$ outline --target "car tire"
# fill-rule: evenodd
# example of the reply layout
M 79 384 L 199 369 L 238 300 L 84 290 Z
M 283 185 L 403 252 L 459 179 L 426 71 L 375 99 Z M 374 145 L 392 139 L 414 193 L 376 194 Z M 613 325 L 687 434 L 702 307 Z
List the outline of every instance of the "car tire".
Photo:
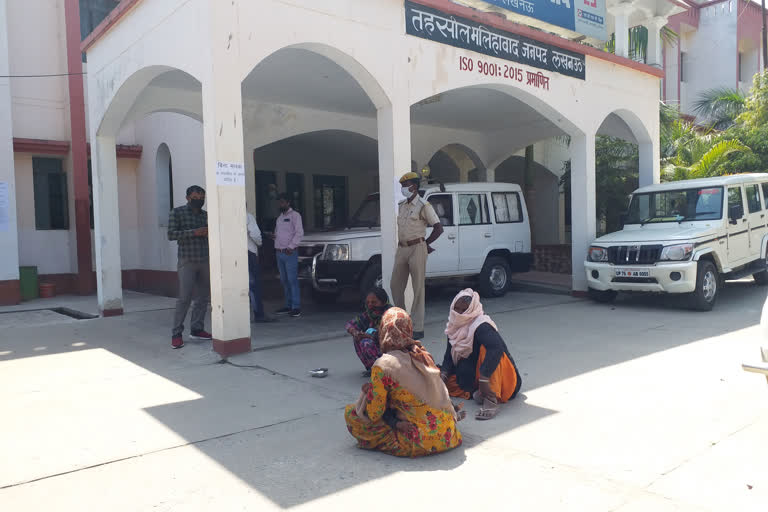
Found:
M 588 297 L 592 300 L 596 302 L 605 304 L 614 302 L 618 295 L 618 292 L 614 290 L 597 290 L 589 287 L 588 292 Z
M 753 274 L 753 279 L 757 285 L 764 286 L 768 285 L 768 255 L 764 261 L 766 269 L 757 273 Z
M 703 311 L 708 311 L 712 310 L 718 297 L 722 281 L 718 273 L 716 266 L 710 261 L 699 261 L 697 272 L 696 288 L 690 297 L 690 305 L 694 310 Z
M 360 281 L 360 295 L 363 301 L 370 290 L 374 288 L 383 288 L 382 268 L 380 262 L 375 262 L 370 265 L 363 274 L 363 275 Z
M 511 269 L 508 262 L 504 259 L 499 257 L 491 257 L 486 260 L 478 280 L 478 290 L 481 296 L 486 297 L 500 297 L 504 296 L 510 287 L 511 277 Z
M 311 293 L 312 298 L 315 303 L 320 304 L 331 304 L 335 303 L 339 299 L 341 295 L 341 291 L 333 291 L 329 292 L 316 290 L 317 289 L 312 288 Z

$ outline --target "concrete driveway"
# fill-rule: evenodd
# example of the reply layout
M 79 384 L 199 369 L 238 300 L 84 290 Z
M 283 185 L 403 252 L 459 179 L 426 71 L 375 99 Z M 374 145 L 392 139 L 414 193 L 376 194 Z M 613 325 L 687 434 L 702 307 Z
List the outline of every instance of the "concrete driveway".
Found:
M 168 349 L 169 311 L 136 312 L 117 318 L 6 326 L 0 333 L 0 509 L 5 510 L 311 510 L 455 508 L 466 509 L 492 505 L 527 511 L 764 511 L 768 500 L 767 389 L 764 378 L 741 371 L 741 362 L 759 357 L 758 322 L 766 291 L 748 281 L 728 284 L 713 313 L 684 311 L 668 300 L 628 298 L 610 307 L 556 295 L 516 293 L 486 303 L 523 373 L 523 393 L 490 423 L 471 420 L 476 406 L 467 403 L 471 418 L 459 424 L 466 444 L 454 452 L 418 460 L 404 460 L 358 450 L 344 427 L 342 408 L 357 397 L 363 378 L 350 341 L 330 331 L 321 342 L 307 337 L 329 328 L 321 314 L 282 325 L 280 339 L 261 331 L 257 351 L 222 362 L 206 344 L 190 344 L 179 352 Z M 430 298 L 426 345 L 439 360 L 445 347 L 441 330 L 452 291 Z M 332 370 L 327 379 L 311 379 L 306 371 L 322 365 Z

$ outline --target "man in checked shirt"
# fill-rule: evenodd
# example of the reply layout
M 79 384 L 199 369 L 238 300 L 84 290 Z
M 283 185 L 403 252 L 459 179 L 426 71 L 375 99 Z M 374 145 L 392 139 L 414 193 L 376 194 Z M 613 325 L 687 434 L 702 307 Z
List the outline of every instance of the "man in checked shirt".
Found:
M 212 340 L 212 335 L 204 330 L 204 321 L 210 299 L 210 280 L 207 212 L 202 209 L 205 202 L 205 190 L 197 185 L 187 188 L 187 205 L 173 209 L 170 213 L 168 227 L 168 239 L 178 243 L 178 268 L 179 290 L 172 334 L 172 348 L 178 349 L 184 346 L 183 335 L 185 319 L 191 302 L 195 301 L 191 318 L 191 339 Z

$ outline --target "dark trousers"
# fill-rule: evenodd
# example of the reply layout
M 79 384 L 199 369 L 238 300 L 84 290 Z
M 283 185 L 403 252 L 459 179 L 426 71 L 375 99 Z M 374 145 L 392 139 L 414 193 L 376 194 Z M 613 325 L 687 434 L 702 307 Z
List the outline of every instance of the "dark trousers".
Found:
M 264 309 L 262 301 L 261 270 L 260 272 L 259 257 L 249 250 L 248 255 L 249 281 L 249 291 L 251 307 L 256 319 L 264 318 Z
M 183 333 L 185 319 L 191 302 L 195 301 L 191 317 L 191 328 L 192 332 L 204 330 L 204 321 L 210 299 L 210 285 L 209 262 L 195 263 L 179 261 L 178 266 L 179 291 L 174 319 L 173 336 L 179 336 Z

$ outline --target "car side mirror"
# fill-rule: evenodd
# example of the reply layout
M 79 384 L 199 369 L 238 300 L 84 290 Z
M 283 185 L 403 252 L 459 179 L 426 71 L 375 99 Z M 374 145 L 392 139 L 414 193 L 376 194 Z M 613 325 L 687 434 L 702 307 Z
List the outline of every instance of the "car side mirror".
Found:
M 731 224 L 737 224 L 738 220 L 742 219 L 744 215 L 744 209 L 742 205 L 734 205 L 729 208 L 729 220 Z

